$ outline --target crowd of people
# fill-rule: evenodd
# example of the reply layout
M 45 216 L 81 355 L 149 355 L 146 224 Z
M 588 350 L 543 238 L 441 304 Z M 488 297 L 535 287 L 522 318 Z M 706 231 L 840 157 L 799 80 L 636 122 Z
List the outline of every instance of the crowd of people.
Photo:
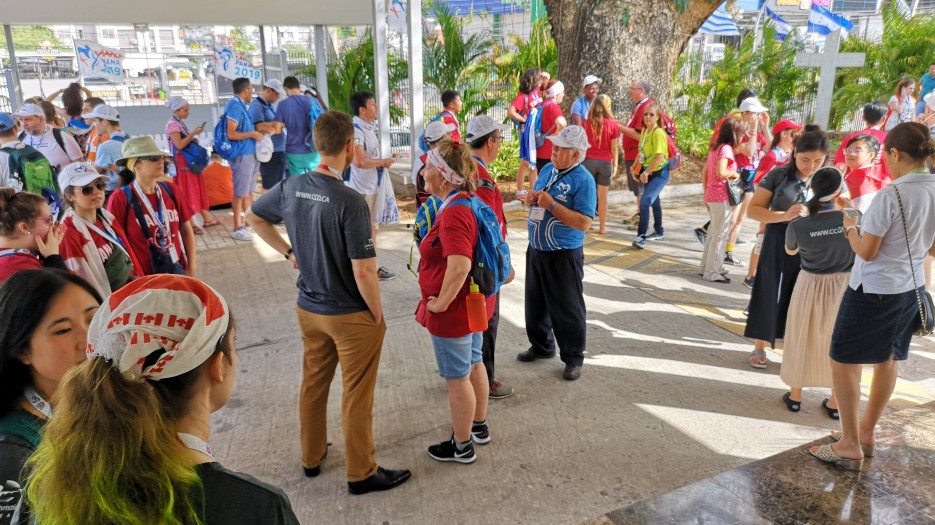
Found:
M 327 456 L 327 403 L 334 374 L 341 365 L 347 488 L 351 495 L 393 489 L 411 478 L 410 470 L 385 468 L 377 462 L 372 423 L 374 393 L 386 327 L 379 283 L 396 275 L 377 263 L 377 228 L 399 218 L 376 131 L 376 98 L 364 90 L 349 97 L 353 115 L 328 110 L 293 77 L 266 81 L 256 97 L 247 78 L 233 81 L 234 94 L 217 125 L 214 157 L 196 142 L 205 125 L 188 127 L 189 104 L 178 96 L 168 100 L 167 153 L 149 136 L 132 137 L 122 130 L 118 111 L 73 86 L 63 94 L 66 110 L 48 112 L 49 101 L 28 101 L 13 114 L 0 114 L 0 176 L 0 320 L 0 348 L 0 477 L 22 488 L 13 523 L 146 522 L 159 515 L 164 523 L 298 523 L 283 491 L 218 464 L 209 443 L 211 414 L 229 402 L 237 372 L 236 326 L 224 297 L 197 279 L 196 235 L 214 223 L 205 174 L 228 160 L 236 240 L 251 240 L 254 234 L 298 269 L 296 313 L 304 348 L 299 408 L 301 461 L 305 477 L 320 476 Z M 765 345 L 785 341 L 780 378 L 791 388 L 782 398 L 789 411 L 801 410 L 803 387 L 832 388 L 821 407 L 842 429 L 832 444 L 813 447 L 815 457 L 856 471 L 875 450 L 874 429 L 895 386 L 896 362 L 906 359 L 912 333 L 927 327 L 923 263 L 935 250 L 935 181 L 929 173 L 935 145 L 928 126 L 910 121 L 888 125 L 912 94 L 901 84 L 894 105 L 868 104 L 862 113 L 869 127 L 844 140 L 833 164 L 827 132 L 784 119 L 771 128 L 767 108 L 749 88 L 716 127 L 701 176 L 710 223 L 694 231 L 704 250 L 699 273 L 706 282 L 730 283 L 726 266 L 743 264 L 732 254 L 745 216 L 761 224 L 745 284 L 752 287 L 744 336 L 755 341 L 749 366 L 767 368 Z M 606 232 L 607 192 L 622 153 L 628 187 L 639 200 L 634 249 L 665 237 L 660 196 L 674 162 L 671 119 L 650 97 L 651 85 L 639 79 L 630 86 L 630 120 L 618 121 L 596 75 L 585 76 L 569 122 L 561 112 L 565 84 L 531 68 L 509 110 L 522 138 L 520 180 L 529 179 L 519 196 L 529 210 L 525 268 L 518 271 L 510 262 L 502 195 L 488 168 L 499 157 L 505 127 L 484 114 L 460 123 L 461 94 L 445 91 L 443 111 L 426 127 L 424 153 L 414 165 L 420 220 L 417 224 L 419 301 L 414 319 L 427 330 L 448 395 L 451 435 L 426 449 L 433 460 L 469 464 L 492 439 L 488 400 L 509 397 L 514 389 L 496 377 L 495 358 L 501 288 L 522 274 L 528 348 L 516 356 L 523 363 L 560 356 L 567 382 L 581 378 L 587 344 L 583 246 L 597 216 L 599 235 Z M 863 414 L 858 413 L 862 364 L 875 365 L 871 395 Z M 254 203 L 258 176 L 264 192 Z

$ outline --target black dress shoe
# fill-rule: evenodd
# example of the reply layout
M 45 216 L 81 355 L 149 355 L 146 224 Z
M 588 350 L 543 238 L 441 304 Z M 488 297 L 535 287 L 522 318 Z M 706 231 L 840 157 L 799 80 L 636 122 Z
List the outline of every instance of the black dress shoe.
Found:
M 364 480 L 355 482 L 348 482 L 348 490 L 351 494 L 358 495 L 364 494 L 375 491 L 383 491 L 392 489 L 408 480 L 411 476 L 411 471 L 404 469 L 396 470 L 385 469 L 379 466 L 375 474 Z
M 321 472 L 321 466 L 324 460 L 328 454 L 328 449 L 331 445 L 331 442 L 328 442 L 326 446 L 325 452 L 318 466 L 311 468 L 305 467 L 303 466 L 304 475 L 309 478 L 317 477 Z
M 566 365 L 563 374 L 563 379 L 571 381 L 576 380 L 580 378 L 581 374 L 582 367 L 575 365 Z
M 554 353 L 550 354 L 543 354 L 535 352 L 531 350 L 528 350 L 517 354 L 517 360 L 524 362 L 532 362 L 541 359 L 549 359 L 554 357 L 556 355 Z

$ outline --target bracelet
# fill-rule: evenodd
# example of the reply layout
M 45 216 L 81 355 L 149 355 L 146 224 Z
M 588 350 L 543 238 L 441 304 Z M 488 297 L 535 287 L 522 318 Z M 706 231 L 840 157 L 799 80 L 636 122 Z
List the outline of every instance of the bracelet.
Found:
M 557 202 L 554 198 L 552 204 L 548 210 L 549 212 L 553 212 L 554 209 L 557 203 Z
M 845 229 L 844 234 L 845 238 L 849 239 L 848 233 L 853 230 L 856 231 L 857 229 L 857 227 L 856 226 L 852 226 Z
M 286 252 L 284 255 L 286 260 L 289 260 L 291 256 L 292 256 L 294 252 L 293 248 L 290 247 Z

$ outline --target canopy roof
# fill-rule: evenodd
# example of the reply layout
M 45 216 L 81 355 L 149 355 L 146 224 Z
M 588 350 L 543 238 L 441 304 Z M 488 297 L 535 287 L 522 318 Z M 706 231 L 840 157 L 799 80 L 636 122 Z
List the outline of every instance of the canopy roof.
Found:
M 74 24 L 116 24 L 143 23 L 157 25 L 230 25 L 234 26 L 279 25 L 295 25 L 300 24 L 338 26 L 373 24 L 373 0 L 342 0 L 338 2 L 325 0 L 279 0 L 270 4 L 259 4 L 246 0 L 186 0 L 130 1 L 118 2 L 98 0 L 87 0 L 77 3 L 72 0 L 44 0 L 41 5 L 10 0 L 3 2 L 2 14 L 3 24 L 30 24 L 47 25 L 63 23 Z

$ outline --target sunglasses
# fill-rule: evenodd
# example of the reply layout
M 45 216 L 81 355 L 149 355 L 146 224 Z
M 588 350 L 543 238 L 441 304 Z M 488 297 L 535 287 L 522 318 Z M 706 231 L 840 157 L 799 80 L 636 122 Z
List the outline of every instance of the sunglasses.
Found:
M 95 190 L 105 192 L 107 186 L 106 182 L 100 181 L 93 184 L 87 185 L 80 188 L 81 193 L 86 196 L 89 196 L 93 194 Z
M 161 155 L 157 155 L 159 156 L 146 156 L 138 157 L 139 160 L 149 161 L 152 162 L 162 161 L 166 158 L 165 157 Z

